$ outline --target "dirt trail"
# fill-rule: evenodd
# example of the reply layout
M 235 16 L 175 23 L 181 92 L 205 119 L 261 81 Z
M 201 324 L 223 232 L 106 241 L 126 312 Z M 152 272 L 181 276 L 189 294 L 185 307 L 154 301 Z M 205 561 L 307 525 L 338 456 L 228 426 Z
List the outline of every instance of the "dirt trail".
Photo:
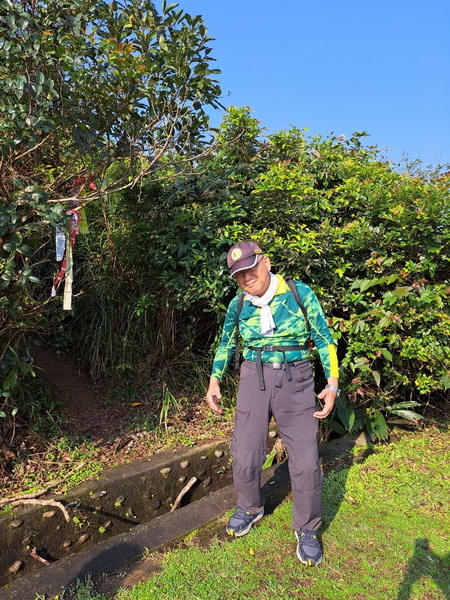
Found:
M 61 404 L 62 410 L 65 416 L 64 427 L 74 433 L 87 434 L 92 438 L 98 441 L 117 434 L 121 426 L 121 411 L 117 408 L 103 405 L 101 392 L 93 387 L 88 378 L 82 371 L 72 356 L 68 354 L 58 354 L 49 348 L 41 347 L 35 347 L 32 353 L 34 364 L 39 368 L 38 375 L 46 379 L 54 392 L 54 396 Z

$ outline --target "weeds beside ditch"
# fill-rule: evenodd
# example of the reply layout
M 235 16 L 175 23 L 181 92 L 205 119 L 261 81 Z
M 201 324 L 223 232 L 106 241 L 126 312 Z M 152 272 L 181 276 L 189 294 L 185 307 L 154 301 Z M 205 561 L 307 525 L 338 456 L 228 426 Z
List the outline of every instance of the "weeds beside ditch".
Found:
M 398 442 L 380 447 L 363 462 L 326 477 L 324 489 L 325 513 L 322 531 L 325 559 L 321 566 L 313 570 L 303 567 L 295 557 L 295 543 L 290 526 L 291 500 L 287 499 L 245 537 L 226 543 L 218 538 L 213 539 L 207 549 L 190 535 L 189 547 L 167 552 L 162 559 L 163 571 L 129 590 L 122 590 L 113 597 L 117 600 L 244 600 L 249 598 L 261 600 L 291 600 L 295 598 L 308 600 L 450 600 L 450 518 L 448 512 L 448 500 L 450 496 L 450 464 L 449 427 L 441 428 L 431 428 L 402 437 Z

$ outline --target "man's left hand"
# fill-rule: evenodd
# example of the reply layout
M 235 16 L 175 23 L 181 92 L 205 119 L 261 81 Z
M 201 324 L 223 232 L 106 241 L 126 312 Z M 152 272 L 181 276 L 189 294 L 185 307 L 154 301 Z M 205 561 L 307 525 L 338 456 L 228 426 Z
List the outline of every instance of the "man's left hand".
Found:
M 333 409 L 336 397 L 336 393 L 332 389 L 326 388 L 318 395 L 318 399 L 323 400 L 323 406 L 321 410 L 313 413 L 313 416 L 319 419 L 323 419 L 327 417 Z

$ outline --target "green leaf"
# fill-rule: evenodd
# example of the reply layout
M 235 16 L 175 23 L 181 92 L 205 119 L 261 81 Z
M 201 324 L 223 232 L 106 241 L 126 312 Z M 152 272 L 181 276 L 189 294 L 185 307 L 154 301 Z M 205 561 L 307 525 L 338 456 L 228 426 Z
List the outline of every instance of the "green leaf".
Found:
M 352 284 L 350 287 L 350 290 L 353 290 L 357 288 L 360 288 L 362 281 L 358 279 L 356 279 Z
M 371 441 L 375 441 L 377 438 L 377 436 L 374 427 L 373 422 L 371 418 L 368 418 L 366 421 L 366 428 Z
M 382 317 L 379 322 L 380 327 L 384 329 L 390 327 L 392 324 L 391 318 L 390 320 L 389 317 Z
M 365 280 L 361 282 L 360 288 L 361 292 L 365 291 L 370 288 L 378 284 L 379 280 Z
M 450 375 L 445 375 L 440 378 L 440 382 L 444 385 L 444 388 L 445 390 L 450 389 Z
M 11 242 L 15 245 L 17 246 L 21 244 L 22 240 L 23 239 L 21 234 L 19 232 L 15 232 L 11 237 Z
M 402 409 L 415 407 L 420 406 L 421 406 L 421 403 L 414 401 L 405 401 L 392 405 L 390 408 L 390 410 Z
M 397 274 L 393 274 L 389 276 L 385 278 L 384 278 L 386 283 L 389 284 L 390 284 L 398 280 L 399 278 Z
M 411 292 L 411 288 L 409 287 L 404 286 L 402 287 L 398 287 L 392 292 L 395 297 L 399 298 L 408 296 Z
M 408 420 L 413 421 L 421 420 L 422 416 L 418 414 L 413 411 L 403 410 L 391 410 L 390 412 L 402 418 L 404 418 Z
M 382 440 L 386 440 L 388 437 L 388 430 L 387 426 L 386 421 L 383 415 L 379 410 L 372 415 L 369 419 L 372 425 L 372 431 L 376 439 Z
M 274 461 L 276 456 L 276 452 L 272 451 L 271 453 L 266 456 L 266 459 L 263 465 L 262 469 L 264 469 L 268 468 L 272 465 Z
M 10 390 L 14 388 L 17 382 L 17 373 L 16 369 L 12 369 L 6 376 L 3 382 L 3 388 L 6 390 Z
M 162 50 L 166 51 L 167 53 L 168 49 L 168 46 L 164 37 L 162 36 L 160 36 L 159 40 L 159 44 Z
M 351 431 L 355 420 L 355 415 L 353 407 L 347 402 L 345 398 L 341 396 L 336 403 L 336 407 L 338 415 L 344 427 L 347 431 Z
M 373 377 L 375 381 L 377 386 L 380 387 L 381 380 L 381 376 L 379 372 L 372 370 L 371 372 Z
M 343 436 L 347 433 L 343 426 L 336 421 L 328 419 L 325 419 L 324 421 L 328 427 L 329 427 L 341 436 Z
M 381 350 L 383 356 L 390 362 L 392 362 L 393 358 L 392 354 L 387 349 L 383 348 L 382 351 Z
M 29 21 L 27 18 L 21 17 L 19 21 L 19 28 L 23 30 L 25 30 L 27 27 L 29 23 Z

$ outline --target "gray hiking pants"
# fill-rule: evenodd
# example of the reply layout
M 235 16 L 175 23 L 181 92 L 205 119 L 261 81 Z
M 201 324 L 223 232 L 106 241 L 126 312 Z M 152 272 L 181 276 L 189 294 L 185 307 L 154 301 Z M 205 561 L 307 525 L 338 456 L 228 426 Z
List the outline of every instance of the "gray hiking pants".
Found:
M 322 510 L 321 496 L 322 492 L 322 475 L 319 464 L 317 436 L 317 419 L 313 416 L 316 406 L 311 363 L 307 361 L 290 363 L 292 381 L 288 381 L 284 367 L 280 370 L 274 369 L 270 363 L 262 363 L 266 391 L 261 391 L 259 387 L 255 361 L 244 361 L 241 367 L 239 392 L 237 402 L 234 434 L 232 445 L 234 486 L 238 495 L 237 506 L 251 512 L 256 512 L 262 509 L 264 502 L 260 490 L 261 471 L 266 455 L 268 427 L 271 416 L 275 418 L 282 439 L 289 456 L 288 463 L 293 495 L 293 530 L 305 529 L 316 530 L 320 527 Z

